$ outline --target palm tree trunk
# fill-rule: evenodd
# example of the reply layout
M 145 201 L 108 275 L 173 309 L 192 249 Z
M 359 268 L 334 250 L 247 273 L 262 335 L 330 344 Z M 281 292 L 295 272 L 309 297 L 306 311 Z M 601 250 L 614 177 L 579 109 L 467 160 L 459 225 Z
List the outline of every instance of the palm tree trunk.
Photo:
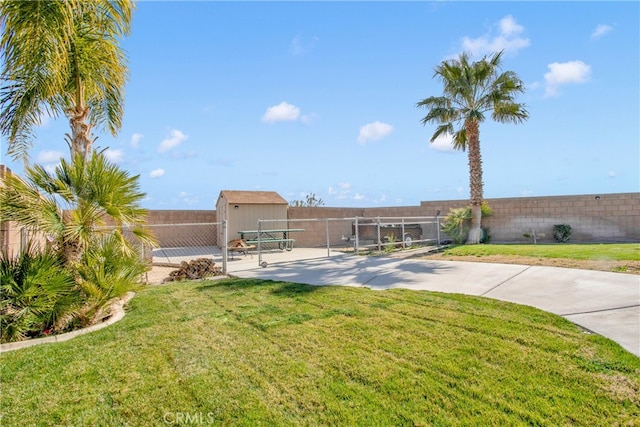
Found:
M 467 145 L 470 179 L 470 201 L 472 212 L 471 226 L 468 234 L 467 244 L 479 244 L 482 236 L 481 219 L 482 215 L 481 210 L 481 206 L 483 202 L 482 162 L 481 158 L 479 138 L 479 129 L 478 122 L 474 120 L 468 120 L 465 124 L 467 136 Z
M 70 123 L 71 135 L 67 135 L 72 157 L 77 153 L 82 153 L 86 162 L 92 150 L 92 146 L 91 131 L 92 125 L 87 122 L 89 116 L 90 108 L 85 105 L 85 97 L 84 84 L 79 72 L 76 55 L 73 64 L 76 69 L 75 74 L 75 103 L 74 107 L 67 110 L 66 113 Z
M 92 125 L 87 122 L 89 111 L 89 107 L 78 106 L 67 111 L 67 115 L 69 119 L 71 130 L 71 135 L 67 134 L 69 144 L 72 156 L 77 153 L 81 153 L 86 161 L 91 153 L 92 147 L 91 131 Z

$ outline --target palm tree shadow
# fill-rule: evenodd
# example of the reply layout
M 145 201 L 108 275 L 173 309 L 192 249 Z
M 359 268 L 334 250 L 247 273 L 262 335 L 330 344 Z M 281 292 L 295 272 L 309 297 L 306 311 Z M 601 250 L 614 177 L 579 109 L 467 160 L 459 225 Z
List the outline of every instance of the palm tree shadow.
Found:
M 276 296 L 287 297 L 291 298 L 309 294 L 314 292 L 320 289 L 320 286 L 317 286 L 299 283 L 288 283 L 284 282 L 281 286 L 272 290 L 271 293 Z
M 252 279 L 230 278 L 212 282 L 196 287 L 197 291 L 206 291 L 210 289 L 224 287 L 229 289 L 238 291 L 252 288 L 261 287 L 270 288 L 270 293 L 274 295 L 290 298 L 308 294 L 318 290 L 321 287 L 301 283 L 289 282 L 267 279 Z

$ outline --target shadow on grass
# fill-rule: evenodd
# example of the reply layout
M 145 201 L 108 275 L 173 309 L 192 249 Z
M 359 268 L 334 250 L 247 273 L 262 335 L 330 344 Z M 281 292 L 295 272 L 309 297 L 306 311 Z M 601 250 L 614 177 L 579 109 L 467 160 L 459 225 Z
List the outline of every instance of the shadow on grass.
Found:
M 282 285 L 270 291 L 273 295 L 285 297 L 295 297 L 312 293 L 320 289 L 320 286 L 309 285 L 305 284 L 296 283 L 278 282 Z
M 264 279 L 252 279 L 232 278 L 209 282 L 195 288 L 199 291 L 206 291 L 210 289 L 219 288 L 223 287 L 232 290 L 244 290 L 259 287 L 269 289 L 271 294 L 283 297 L 295 297 L 311 293 L 320 289 L 320 287 L 311 285 Z

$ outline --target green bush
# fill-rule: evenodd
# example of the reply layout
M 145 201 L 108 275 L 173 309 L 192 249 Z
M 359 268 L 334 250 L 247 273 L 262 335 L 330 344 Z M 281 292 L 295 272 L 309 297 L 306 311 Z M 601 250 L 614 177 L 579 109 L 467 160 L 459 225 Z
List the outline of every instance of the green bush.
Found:
M 75 284 L 72 272 L 64 267 L 63 259 L 50 251 L 40 252 L 27 248 L 16 257 L 12 257 L 5 254 L 0 255 L 0 323 L 2 327 L 0 333 L 0 342 L 18 341 L 42 335 L 65 330 L 74 319 L 81 302 L 81 297 Z
M 553 225 L 553 231 L 554 239 L 559 243 L 563 243 L 568 241 L 572 232 L 571 226 L 566 224 Z
M 386 253 L 390 253 L 394 251 L 395 249 L 395 242 L 397 241 L 396 237 L 394 233 L 391 233 L 386 236 L 386 239 L 387 243 L 384 247 L 384 252 Z
M 450 209 L 449 214 L 444 219 L 441 226 L 442 230 L 453 240 L 455 244 L 461 244 L 466 241 L 470 226 L 469 224 L 471 219 L 471 209 L 467 207 L 468 208 L 460 208 Z
M 147 265 L 133 249 L 123 251 L 123 244 L 115 235 L 100 236 L 89 248 L 84 251 L 80 262 L 77 266 L 77 281 L 84 295 L 86 303 L 84 314 L 83 323 L 90 323 L 94 320 L 94 316 L 106 303 L 115 298 L 119 298 L 128 292 L 137 290 L 141 285 L 141 277 L 148 269 Z
M 479 243 L 488 244 L 491 242 L 490 228 L 488 227 L 483 227 L 482 230 L 482 236 Z
M 454 242 L 456 244 L 460 244 L 465 243 L 469 232 L 472 215 L 471 207 L 450 209 L 449 213 L 444 219 L 441 228 Z M 481 206 L 482 217 L 484 218 L 493 215 L 493 211 L 485 200 Z M 489 228 L 482 228 L 482 234 L 481 243 L 489 243 L 490 241 Z

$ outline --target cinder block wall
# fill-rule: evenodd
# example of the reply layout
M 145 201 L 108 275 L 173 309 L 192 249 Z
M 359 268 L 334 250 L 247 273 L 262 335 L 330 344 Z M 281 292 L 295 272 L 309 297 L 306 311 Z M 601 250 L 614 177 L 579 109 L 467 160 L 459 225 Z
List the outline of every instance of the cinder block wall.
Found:
M 344 244 L 342 236 L 350 237 L 352 234 L 352 220 L 336 220 L 343 218 L 363 217 L 365 209 L 361 208 L 342 208 L 320 207 L 306 208 L 308 207 L 289 207 L 288 212 L 288 218 L 295 221 L 290 222 L 290 228 L 303 228 L 306 232 L 297 234 L 293 236 L 296 240 L 296 246 L 305 246 L 309 247 L 322 246 L 326 245 L 327 241 L 327 221 L 317 221 L 318 218 L 329 219 L 329 241 L 332 246 Z
M 494 215 L 486 219 L 484 223 L 489 229 L 494 242 L 520 242 L 529 241 L 522 234 L 536 234 L 538 242 L 553 242 L 553 225 L 558 224 L 569 224 L 572 228 L 571 242 L 640 242 L 640 193 L 624 193 L 622 194 L 603 194 L 598 196 L 592 195 L 533 197 L 522 198 L 488 199 L 489 205 L 494 209 Z
M 615 194 L 587 195 L 487 199 L 495 214 L 483 220 L 483 225 L 490 228 L 490 234 L 493 242 L 526 242 L 531 241 L 522 235 L 535 233 L 539 243 L 553 243 L 553 225 L 558 224 L 569 224 L 573 231 L 570 241 L 576 243 L 599 242 L 640 242 L 640 193 L 619 193 Z M 310 221 L 291 223 L 292 228 L 304 228 L 305 232 L 295 236 L 297 246 L 320 246 L 326 244 L 325 221 L 311 221 L 320 218 L 387 217 L 435 216 L 439 210 L 441 218 L 446 216 L 450 209 L 464 207 L 469 203 L 465 200 L 444 201 L 422 201 L 419 206 L 380 207 L 364 208 L 340 208 L 318 207 L 313 208 L 289 207 L 288 212 L 289 219 Z M 216 210 L 150 210 L 148 216 L 148 223 L 163 247 L 200 246 L 218 245 L 215 225 L 206 225 L 217 221 Z M 15 254 L 20 248 L 20 230 L 12 223 L 1 223 L 0 228 L 0 249 Z M 351 221 L 330 221 L 330 244 L 340 244 L 343 236 L 351 236 Z M 0 164 L 0 177 L 12 172 Z M 187 226 L 176 226 L 180 224 L 199 224 Z
M 493 199 L 486 199 L 494 212 L 493 216 L 484 218 L 483 225 L 489 228 L 492 242 L 530 242 L 523 234 L 535 232 L 539 243 L 553 242 L 553 225 L 558 224 L 569 224 L 572 228 L 571 242 L 581 243 L 594 242 L 640 242 L 640 193 L 619 193 L 615 194 L 589 195 L 533 197 Z M 289 219 L 336 217 L 360 217 L 435 216 L 439 210 L 441 218 L 446 216 L 450 209 L 468 206 L 467 200 L 452 200 L 450 201 L 424 201 L 418 206 L 359 208 L 289 208 Z
M 157 239 L 160 247 L 168 248 L 173 247 L 196 246 L 213 246 L 218 244 L 217 239 L 217 226 L 211 224 L 217 221 L 216 210 L 150 210 L 147 216 L 147 222 L 153 233 Z
M 16 224 L 12 222 L 0 222 L 0 251 L 2 251 L 10 257 L 18 255 L 22 249 L 26 246 L 28 241 L 35 246 L 43 246 L 45 243 L 43 236 L 38 234 L 28 233 Z M 4 165 L 0 165 L 0 185 L 6 177 L 13 174 L 11 170 Z

